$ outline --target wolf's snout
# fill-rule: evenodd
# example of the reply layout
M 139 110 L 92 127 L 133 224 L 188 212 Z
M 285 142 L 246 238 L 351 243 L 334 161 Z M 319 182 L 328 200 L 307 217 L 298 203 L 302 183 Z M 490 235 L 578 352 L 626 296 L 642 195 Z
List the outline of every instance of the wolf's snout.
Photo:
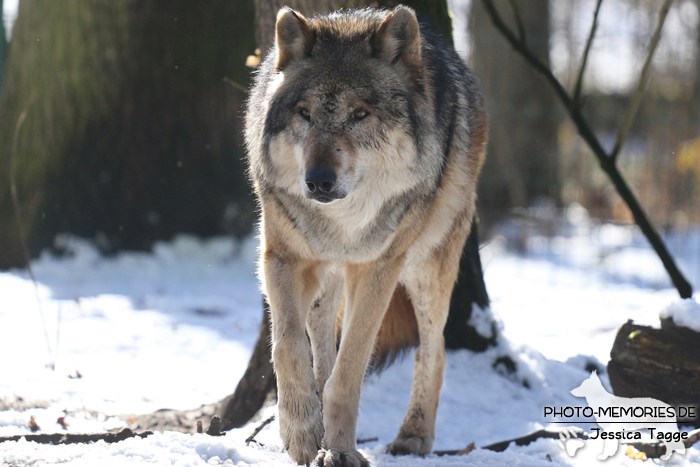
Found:
M 311 169 L 306 172 L 305 179 L 306 185 L 310 193 L 319 194 L 330 193 L 335 188 L 337 177 L 334 171 L 330 169 Z

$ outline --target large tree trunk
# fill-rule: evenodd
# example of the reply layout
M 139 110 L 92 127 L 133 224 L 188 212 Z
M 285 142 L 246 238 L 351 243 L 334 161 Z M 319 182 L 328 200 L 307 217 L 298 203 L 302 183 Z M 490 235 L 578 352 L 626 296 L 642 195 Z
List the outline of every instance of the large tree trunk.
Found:
M 496 342 L 497 327 L 493 323 L 490 336 L 482 336 L 470 323 L 473 305 L 486 309 L 490 305 L 484 282 L 479 254 L 478 219 L 474 218 L 472 231 L 462 253 L 459 278 L 452 296 L 448 321 L 444 334 L 447 348 L 455 349 L 460 348 L 482 351 Z M 256 0 L 256 14 L 258 26 L 257 35 L 261 50 L 268 50 L 274 38 L 276 13 L 280 7 L 286 5 L 295 9 L 306 15 L 316 12 L 324 12 L 339 8 L 360 7 L 370 5 L 392 8 L 399 3 L 410 6 L 418 12 L 435 21 L 435 25 L 451 43 L 452 37 L 451 21 L 446 1 L 419 0 L 398 2 L 393 0 L 374 2 L 358 0 L 301 0 L 284 2 L 277 0 Z M 269 319 L 267 307 L 264 307 L 263 316 L 259 338 L 245 374 L 239 383 L 233 395 L 222 401 L 219 412 L 226 430 L 244 425 L 257 411 L 266 399 L 258 392 L 269 383 L 268 375 L 272 374 L 271 351 L 269 343 Z
M 0 245 L 0 268 L 23 265 L 24 261 L 10 193 L 10 175 L 15 175 L 22 220 L 32 255 L 51 245 L 56 234 L 64 231 L 95 239 L 103 250 L 150 248 L 153 240 L 169 238 L 179 231 L 205 236 L 226 233 L 242 236 L 250 232 L 254 219 L 254 204 L 246 179 L 239 117 L 246 94 L 223 80 L 228 78 L 246 87 L 250 72 L 242 65 L 255 48 L 253 1 L 127 0 L 21 0 L 8 59 L 0 109 Z M 15 127 L 21 113 L 26 110 L 26 119 L 14 139 Z
M 487 224 L 497 220 L 513 207 L 525 207 L 546 197 L 560 203 L 559 169 L 557 151 L 557 130 L 559 118 L 552 91 L 544 79 L 512 49 L 491 22 L 480 1 L 473 1 L 470 19 L 473 43 L 472 63 L 486 99 L 490 123 L 489 155 L 484 166 L 479 187 L 479 199 L 482 216 Z M 544 62 L 549 62 L 549 0 L 515 1 L 522 20 L 529 46 Z M 495 1 L 504 18 L 514 18 L 508 0 Z M 518 31 L 517 26 L 511 21 L 512 30 Z

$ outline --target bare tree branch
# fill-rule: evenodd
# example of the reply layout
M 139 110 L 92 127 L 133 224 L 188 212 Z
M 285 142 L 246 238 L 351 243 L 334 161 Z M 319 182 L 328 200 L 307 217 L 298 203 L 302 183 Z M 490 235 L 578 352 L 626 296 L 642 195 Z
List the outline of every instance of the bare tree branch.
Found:
M 515 0 L 509 0 L 510 6 L 513 12 L 514 19 L 515 19 L 519 34 L 519 38 L 523 43 L 527 43 L 526 31 L 523 24 L 519 9 L 517 5 Z
M 515 50 L 519 53 L 538 71 L 546 78 L 565 107 L 582 137 L 598 160 L 602 170 L 606 173 L 615 187 L 618 193 L 628 206 L 637 225 L 650 243 L 662 262 L 681 298 L 692 298 L 692 287 L 677 267 L 664 242 L 654 227 L 650 222 L 644 211 L 616 166 L 614 161 L 605 151 L 578 107 L 574 105 L 572 100 L 557 78 L 552 74 L 550 67 L 543 62 L 521 41 L 515 35 L 503 21 L 495 7 L 492 0 L 482 0 L 486 11 L 489 15 L 495 27 L 500 31 Z
M 609 157 L 615 162 L 623 145 L 640 105 L 642 95 L 649 78 L 651 66 L 651 62 L 661 36 L 662 28 L 673 0 L 665 0 L 660 11 L 656 29 L 650 42 L 645 62 L 642 68 L 637 86 L 633 94 L 628 108 L 619 128 L 615 145 Z
M 580 101 L 582 88 L 583 78 L 589 54 L 594 37 L 597 30 L 597 22 L 600 9 L 603 0 L 598 0 L 596 6 L 590 31 L 584 51 L 575 86 L 573 97 L 573 105 L 576 107 L 580 107 Z

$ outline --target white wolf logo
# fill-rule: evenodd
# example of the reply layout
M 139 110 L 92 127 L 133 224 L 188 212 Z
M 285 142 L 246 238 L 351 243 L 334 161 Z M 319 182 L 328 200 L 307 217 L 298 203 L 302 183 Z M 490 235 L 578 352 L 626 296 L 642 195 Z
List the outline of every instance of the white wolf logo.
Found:
M 604 440 L 604 449 L 597 459 L 604 460 L 616 453 L 619 442 L 617 438 L 604 437 L 604 433 L 613 428 L 617 431 L 634 431 L 647 428 L 651 430 L 653 436 L 654 431 L 678 434 L 665 442 L 666 450 L 661 459 L 668 460 L 673 452 L 677 451 L 682 455 L 685 451 L 685 446 L 682 441 L 676 439 L 680 438 L 677 426 L 673 423 L 669 424 L 668 419 L 662 416 L 646 416 L 640 417 L 626 416 L 620 417 L 614 424 L 605 420 L 610 420 L 610 416 L 601 417 L 601 407 L 605 411 L 611 408 L 631 409 L 648 408 L 667 413 L 672 409 L 669 405 L 652 398 L 628 398 L 615 396 L 606 391 L 594 370 L 590 377 L 583 382 L 580 386 L 572 390 L 571 394 L 577 397 L 585 397 L 588 405 L 594 412 L 597 424 L 602 428 L 601 436 Z

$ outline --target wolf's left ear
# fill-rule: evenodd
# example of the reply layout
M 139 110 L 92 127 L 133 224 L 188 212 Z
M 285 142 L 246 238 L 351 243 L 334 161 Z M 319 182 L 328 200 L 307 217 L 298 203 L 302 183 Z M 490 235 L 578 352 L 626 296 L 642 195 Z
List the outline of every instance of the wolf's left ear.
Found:
M 311 28 L 307 20 L 302 14 L 295 11 L 290 8 L 286 7 L 279 11 L 276 22 L 276 37 L 277 53 L 276 70 L 281 71 L 287 67 L 294 61 L 302 58 L 310 53 L 314 38 Z
M 414 78 L 420 77 L 422 65 L 421 58 L 421 37 L 418 22 L 414 11 L 410 8 L 400 5 L 387 15 L 380 25 L 372 40 L 372 44 L 375 55 L 391 62 L 403 64 Z

